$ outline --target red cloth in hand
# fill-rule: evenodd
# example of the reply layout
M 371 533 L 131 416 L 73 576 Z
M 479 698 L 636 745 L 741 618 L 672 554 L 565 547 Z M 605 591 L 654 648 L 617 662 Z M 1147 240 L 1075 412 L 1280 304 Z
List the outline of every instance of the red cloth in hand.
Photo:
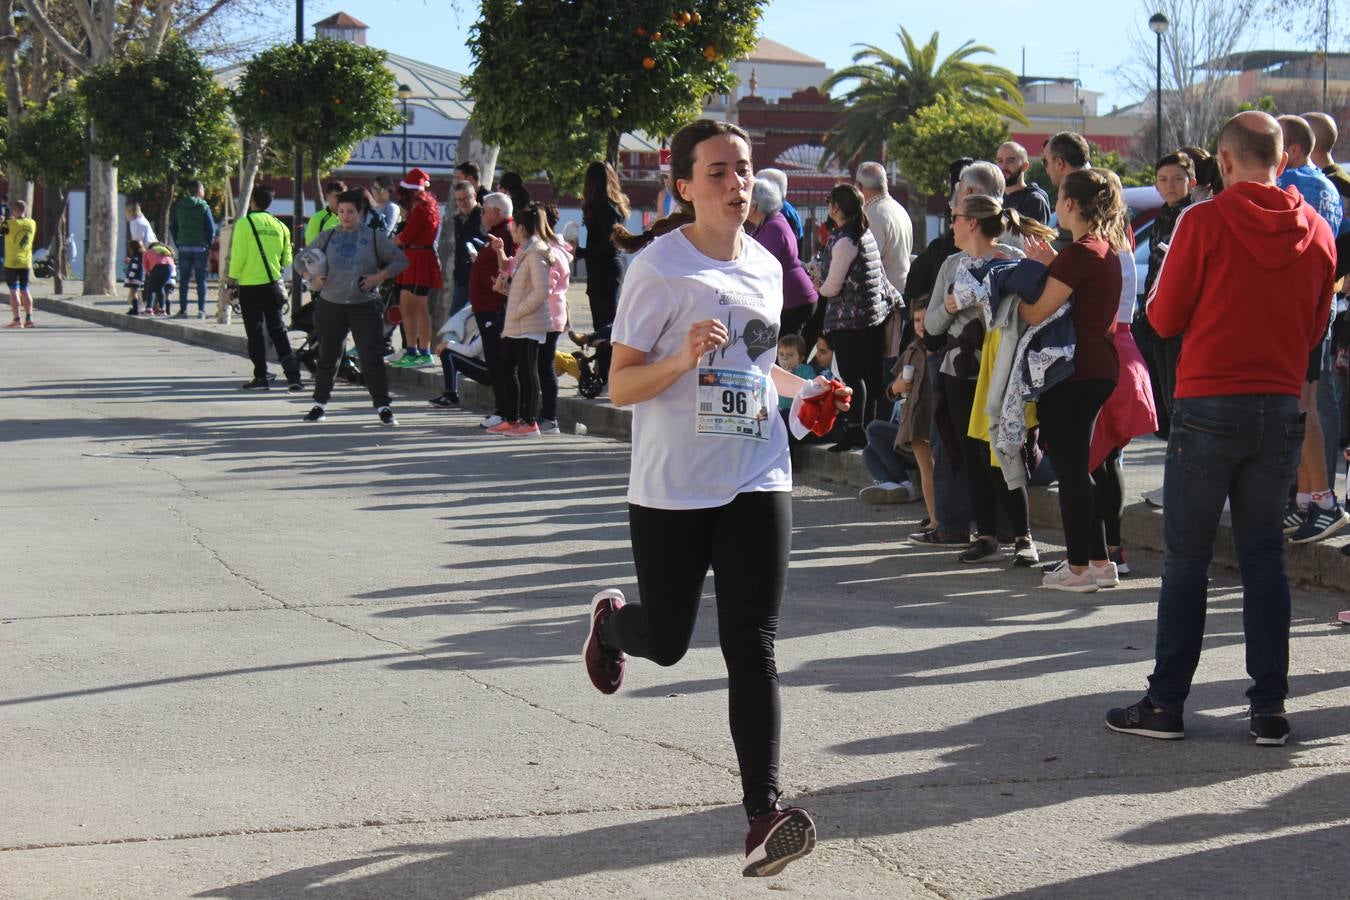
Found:
M 823 437 L 829 434 L 834 428 L 837 413 L 836 400 L 836 392 L 844 388 L 844 384 L 837 379 L 831 379 L 828 383 L 828 388 L 813 396 L 802 398 L 798 417 L 800 422 L 815 435 Z

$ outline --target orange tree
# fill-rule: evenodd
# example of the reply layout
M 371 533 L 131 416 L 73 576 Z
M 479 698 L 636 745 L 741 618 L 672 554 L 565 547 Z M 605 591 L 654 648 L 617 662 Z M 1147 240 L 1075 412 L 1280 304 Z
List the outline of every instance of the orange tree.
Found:
M 572 178 L 591 160 L 602 157 L 617 166 L 620 135 L 636 131 L 664 137 L 698 116 L 705 95 L 729 92 L 734 81 L 729 63 L 747 54 L 755 45 L 755 28 L 766 0 L 595 0 L 582 4 L 560 0 L 484 0 L 468 41 L 476 69 L 465 81 L 474 102 L 474 115 L 486 140 L 500 145 L 504 157 L 521 170 L 548 171 L 557 181 Z

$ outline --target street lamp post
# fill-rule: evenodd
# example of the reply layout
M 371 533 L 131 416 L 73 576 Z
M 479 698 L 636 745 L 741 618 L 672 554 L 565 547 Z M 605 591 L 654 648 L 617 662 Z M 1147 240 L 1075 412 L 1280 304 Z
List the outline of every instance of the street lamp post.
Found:
M 1156 13 L 1149 20 L 1149 26 L 1156 36 L 1156 80 L 1155 95 L 1156 117 L 1156 154 L 1155 159 L 1161 159 L 1163 154 L 1162 111 L 1162 83 L 1161 74 L 1162 62 L 1161 58 L 1162 44 L 1162 36 L 1169 26 L 1169 19 L 1161 13 Z
M 304 227 L 303 222 L 303 184 L 304 178 L 302 150 L 298 143 L 294 148 L 292 193 L 293 197 L 292 238 L 293 249 L 297 252 L 303 248 Z M 298 310 L 301 301 L 302 279 L 299 269 L 293 269 L 291 288 L 292 315 Z M 295 45 L 301 45 L 304 41 L 304 12 L 302 0 L 295 0 Z
M 408 101 L 412 96 L 411 88 L 406 84 L 400 83 L 397 88 L 397 94 L 402 104 L 402 117 L 403 121 L 402 134 L 402 165 L 404 174 L 408 169 L 408 156 L 407 139 L 408 117 Z

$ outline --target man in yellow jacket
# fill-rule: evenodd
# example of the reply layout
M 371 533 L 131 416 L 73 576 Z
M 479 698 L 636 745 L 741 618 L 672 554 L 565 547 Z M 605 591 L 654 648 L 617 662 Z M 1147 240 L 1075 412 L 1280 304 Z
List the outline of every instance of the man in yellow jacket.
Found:
M 13 318 L 6 328 L 32 328 L 32 299 L 29 289 L 29 282 L 36 225 L 33 219 L 27 217 L 27 203 L 17 199 L 6 213 L 0 230 L 4 235 L 4 258 L 5 280 L 8 287 Z M 21 301 L 24 314 L 23 319 L 19 318 Z
M 248 213 L 237 222 L 232 233 L 227 276 L 236 291 L 247 338 L 248 352 L 253 364 L 253 379 L 240 387 L 245 390 L 269 390 L 271 378 L 267 370 L 266 337 L 270 339 L 283 369 L 291 392 L 304 391 L 297 358 L 293 353 L 282 317 L 285 289 L 281 282 L 281 271 L 291 263 L 292 254 L 289 233 L 285 226 L 268 212 L 274 197 L 274 188 L 264 185 L 255 188 L 251 195 Z

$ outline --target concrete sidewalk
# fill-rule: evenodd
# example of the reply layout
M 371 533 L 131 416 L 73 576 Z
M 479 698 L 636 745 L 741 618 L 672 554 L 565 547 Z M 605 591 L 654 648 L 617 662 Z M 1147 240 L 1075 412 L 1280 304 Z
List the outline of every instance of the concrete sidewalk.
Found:
M 139 333 L 168 338 L 246 356 L 243 325 L 220 326 L 215 320 L 167 319 L 127 316 L 125 300 L 105 296 L 79 297 L 77 282 L 60 298 L 40 293 L 45 284 L 39 282 L 33 295 L 39 309 Z M 1122 537 L 1129 549 L 1163 549 L 1163 511 L 1142 501 L 1142 495 L 1162 487 L 1166 444 L 1151 437 L 1137 440 L 1126 450 L 1126 507 L 1122 522 Z M 1318 543 L 1286 546 L 1286 568 L 1292 582 L 1350 591 L 1350 557 L 1340 551 L 1350 543 L 1350 528 L 1338 535 Z M 628 439 L 631 432 L 631 410 L 612 406 L 603 396 L 592 401 L 575 395 L 575 382 L 564 375 L 559 404 L 559 422 L 564 431 L 573 432 L 580 423 L 588 433 Z M 831 454 L 822 446 L 804 446 L 798 471 L 809 478 L 861 488 L 872 483 L 859 452 Z M 439 365 L 422 369 L 388 369 L 391 384 L 432 397 L 442 390 L 442 379 Z M 1061 522 L 1057 491 L 1052 487 L 1029 490 L 1031 521 L 1038 528 L 1059 529 Z M 460 391 L 463 408 L 485 410 L 491 407 L 490 389 L 461 378 Z M 1225 513 L 1215 548 L 1215 562 L 1237 569 L 1237 554 Z M 589 330 L 589 316 L 583 285 L 572 285 L 568 303 L 576 330 Z M 559 349 L 576 349 L 564 336 Z M 214 314 L 215 300 L 208 301 L 208 310 Z M 246 367 L 241 366 L 241 377 L 247 377 Z

